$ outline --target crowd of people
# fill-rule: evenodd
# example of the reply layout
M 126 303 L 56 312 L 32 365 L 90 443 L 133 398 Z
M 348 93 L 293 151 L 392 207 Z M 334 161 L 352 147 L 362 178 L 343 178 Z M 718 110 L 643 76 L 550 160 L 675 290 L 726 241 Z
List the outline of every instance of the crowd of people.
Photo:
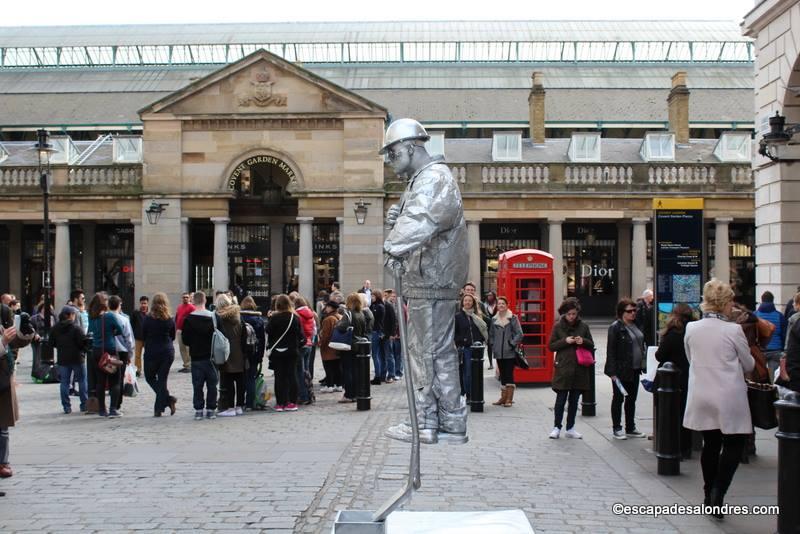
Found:
M 316 394 L 341 393 L 340 403 L 356 402 L 354 367 L 357 350 L 338 350 L 330 345 L 336 337 L 348 332 L 370 344 L 373 367 L 372 385 L 391 384 L 403 378 L 399 326 L 402 310 L 393 289 L 375 290 L 367 279 L 359 290 L 345 296 L 337 282 L 319 294 L 313 307 L 298 293 L 274 295 L 269 310 L 260 311 L 252 297 L 246 295 L 241 302 L 230 292 L 217 292 L 211 300 L 204 292 L 184 293 L 174 312 L 165 293 L 140 297 L 138 307 L 129 318 L 122 310 L 120 297 L 99 292 L 87 303 L 83 290 L 75 290 L 51 321 L 50 342 L 57 356 L 60 404 L 65 415 L 72 412 L 71 396 L 78 396 L 80 412 L 111 418 L 122 417 L 124 383 L 142 375 L 155 394 L 153 416 L 175 415 L 178 401 L 167 386 L 177 344 L 182 364 L 178 372 L 192 374 L 194 420 L 240 416 L 249 410 L 264 409 L 264 365 L 274 373 L 275 412 L 292 412 L 315 402 Z M 680 372 L 682 428 L 680 438 L 682 458 L 691 458 L 692 430 L 703 434 L 701 460 L 706 504 L 721 505 L 738 465 L 756 451 L 744 379 L 800 390 L 800 286 L 781 314 L 775 307 L 773 294 L 765 291 L 756 312 L 735 301 L 731 287 L 714 279 L 705 286 L 700 311 L 677 303 L 659 334 L 655 356 L 660 365 L 670 361 Z M 482 302 L 470 281 L 464 287 L 455 316 L 455 345 L 458 350 L 462 396 L 470 397 L 473 350 L 484 349 L 490 370 L 495 366 L 501 394 L 493 406 L 513 407 L 515 393 L 514 370 L 524 332 L 506 297 L 490 292 Z M 646 437 L 636 426 L 636 400 L 647 361 L 647 347 L 656 346 L 656 324 L 652 290 L 646 290 L 638 301 L 624 298 L 616 305 L 616 318 L 608 328 L 604 372 L 611 380 L 611 433 L 614 440 Z M 575 427 L 579 399 L 590 387 L 593 368 L 580 361 L 584 353 L 593 356 L 596 348 L 589 326 L 581 317 L 580 301 L 569 297 L 560 304 L 548 345 L 555 358 L 551 387 L 555 393 L 554 426 L 548 437 L 582 439 Z M 14 319 L 20 313 L 18 299 L 8 294 L 2 296 L 0 358 L 0 477 L 12 476 L 8 460 L 8 429 L 17 418 L 15 388 L 4 386 L 12 376 L 17 350 L 29 343 L 38 344 L 45 322 L 42 302 L 24 332 L 19 332 Z M 314 364 L 319 351 L 325 375 L 314 388 Z M 216 362 L 215 349 L 224 337 L 225 362 Z M 561 430 L 566 408 L 566 432 Z

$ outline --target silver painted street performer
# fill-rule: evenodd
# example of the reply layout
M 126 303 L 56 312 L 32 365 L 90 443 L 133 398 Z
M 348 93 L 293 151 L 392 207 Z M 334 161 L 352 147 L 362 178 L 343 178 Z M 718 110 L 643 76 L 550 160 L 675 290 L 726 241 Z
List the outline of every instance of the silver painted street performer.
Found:
M 387 214 L 387 225 L 391 230 L 384 244 L 387 268 L 402 276 L 402 293 L 408 308 L 407 350 L 414 387 L 421 443 L 436 443 L 440 440 L 456 443 L 466 443 L 467 406 L 460 392 L 458 352 L 454 344 L 454 324 L 460 288 L 466 283 L 468 262 L 467 251 L 467 233 L 460 190 L 448 167 L 439 159 L 432 158 L 424 147 L 429 136 L 420 123 L 411 119 L 401 119 L 389 124 L 380 154 L 386 154 L 394 172 L 409 181 L 398 205 L 391 206 Z M 386 430 L 387 437 L 411 442 L 411 429 L 407 423 L 401 423 Z

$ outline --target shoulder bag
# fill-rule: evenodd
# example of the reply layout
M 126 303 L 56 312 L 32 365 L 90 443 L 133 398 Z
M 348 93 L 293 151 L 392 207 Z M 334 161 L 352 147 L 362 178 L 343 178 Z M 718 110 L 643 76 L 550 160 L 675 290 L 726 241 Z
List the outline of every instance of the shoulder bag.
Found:
M 331 349 L 342 351 L 352 351 L 353 335 L 353 321 L 351 313 L 346 310 L 345 313 L 350 324 L 344 333 L 337 328 L 334 328 L 331 336 L 331 340 L 328 345 Z
M 216 313 L 212 311 L 213 332 L 211 342 L 211 357 L 213 362 L 218 366 L 224 365 L 228 360 L 230 353 L 230 342 L 224 334 L 218 327 L 216 317 Z
M 579 366 L 590 367 L 594 365 L 595 361 L 593 353 L 588 349 L 582 346 L 576 347 L 576 352 L 577 362 Z
M 102 354 L 98 361 L 98 367 L 107 374 L 115 374 L 119 368 L 124 363 L 114 355 L 113 356 L 108 353 L 105 348 L 104 336 L 105 314 L 102 314 L 99 319 L 101 322 L 101 341 L 103 353 Z
M 285 331 L 283 333 L 273 345 L 266 350 L 266 354 L 268 358 L 269 358 L 275 349 L 278 352 L 285 352 L 288 348 L 280 349 L 276 349 L 277 345 L 281 342 L 290 329 L 293 321 L 294 314 L 292 313 L 290 316 L 290 320 L 287 326 Z

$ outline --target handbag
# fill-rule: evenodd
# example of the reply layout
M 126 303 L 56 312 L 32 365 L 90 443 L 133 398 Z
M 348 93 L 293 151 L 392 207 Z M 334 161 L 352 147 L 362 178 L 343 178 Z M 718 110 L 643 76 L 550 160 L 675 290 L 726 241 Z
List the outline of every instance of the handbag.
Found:
M 776 328 L 775 324 L 770 322 L 757 316 L 757 342 L 762 345 L 766 345 L 771 338 Z
M 107 374 L 114 374 L 123 363 L 121 360 L 114 355 L 109 354 L 105 349 L 104 336 L 104 327 L 105 321 L 103 316 L 100 317 L 101 325 L 101 340 L 103 352 L 98 361 L 98 367 Z
M 0 362 L 0 395 L 11 389 L 12 377 L 12 373 L 8 365 L 8 361 L 5 355 L 0 356 L 0 358 L 6 361 L 4 362 Z
M 777 427 L 778 423 L 774 403 L 777 399 L 777 390 L 772 384 L 760 384 L 747 380 L 747 392 L 748 400 L 753 426 L 763 429 L 771 429 Z
M 266 354 L 269 359 L 272 353 L 288 332 L 291 327 L 293 320 L 294 315 L 293 312 L 290 316 L 290 320 L 287 326 L 285 331 L 283 333 L 273 345 L 266 350 Z M 283 352 L 287 349 L 283 349 L 283 351 L 279 350 L 277 352 Z
M 576 350 L 577 361 L 578 365 L 586 367 L 591 367 L 595 362 L 594 356 L 592 352 L 584 347 L 578 346 Z
M 343 332 L 336 328 L 332 331 L 331 339 L 328 345 L 332 349 L 340 351 L 352 351 L 353 335 L 352 316 L 349 311 L 344 311 L 350 324 L 347 329 Z
M 524 370 L 526 370 L 530 368 L 528 361 L 525 357 L 523 347 L 519 344 L 515 349 L 515 353 L 514 358 L 516 366 Z

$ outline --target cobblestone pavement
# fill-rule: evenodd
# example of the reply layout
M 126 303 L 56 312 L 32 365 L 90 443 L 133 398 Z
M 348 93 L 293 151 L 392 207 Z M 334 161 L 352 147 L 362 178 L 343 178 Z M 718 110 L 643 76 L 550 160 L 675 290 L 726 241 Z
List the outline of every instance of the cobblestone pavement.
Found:
M 405 482 L 410 446 L 383 438 L 385 427 L 406 417 L 405 385 L 401 384 L 374 386 L 371 412 L 357 412 L 354 405 L 338 405 L 339 394 L 317 394 L 317 404 L 294 413 L 248 412 L 245 416 L 197 422 L 192 419 L 190 375 L 177 373 L 177 363 L 170 377 L 171 392 L 179 398 L 176 416 L 152 418 L 153 392 L 142 382 L 140 396 L 124 400 L 124 418 L 112 420 L 78 414 L 62 415 L 58 398 L 58 385 L 33 385 L 28 378 L 30 355 L 23 352 L 19 388 L 22 419 L 11 431 L 11 462 L 16 474 L 0 483 L 7 496 L 0 499 L 0 532 L 179 532 L 329 532 L 337 509 L 375 509 Z M 728 517 L 721 525 L 702 516 L 630 517 L 613 515 L 612 504 L 695 504 L 702 498 L 698 456 L 681 464 L 681 477 L 658 477 L 650 440 L 615 441 L 610 438 L 610 385 L 605 377 L 597 375 L 597 417 L 579 418 L 576 426 L 584 435 L 584 440 L 546 439 L 552 424 L 553 392 L 547 387 L 519 388 L 513 408 L 490 406 L 499 391 L 491 370 L 485 371 L 486 412 L 470 416 L 469 444 L 422 446 L 422 486 L 404 509 L 446 511 L 523 509 L 537 532 L 765 532 L 775 529 L 775 516 Z M 728 499 L 731 504 L 775 504 L 777 448 L 774 431 L 758 433 L 759 458 L 738 471 Z M 651 395 L 641 392 L 637 411 L 641 431 L 651 431 Z M 599 322 L 592 327 L 599 346 L 604 347 L 604 329 Z

